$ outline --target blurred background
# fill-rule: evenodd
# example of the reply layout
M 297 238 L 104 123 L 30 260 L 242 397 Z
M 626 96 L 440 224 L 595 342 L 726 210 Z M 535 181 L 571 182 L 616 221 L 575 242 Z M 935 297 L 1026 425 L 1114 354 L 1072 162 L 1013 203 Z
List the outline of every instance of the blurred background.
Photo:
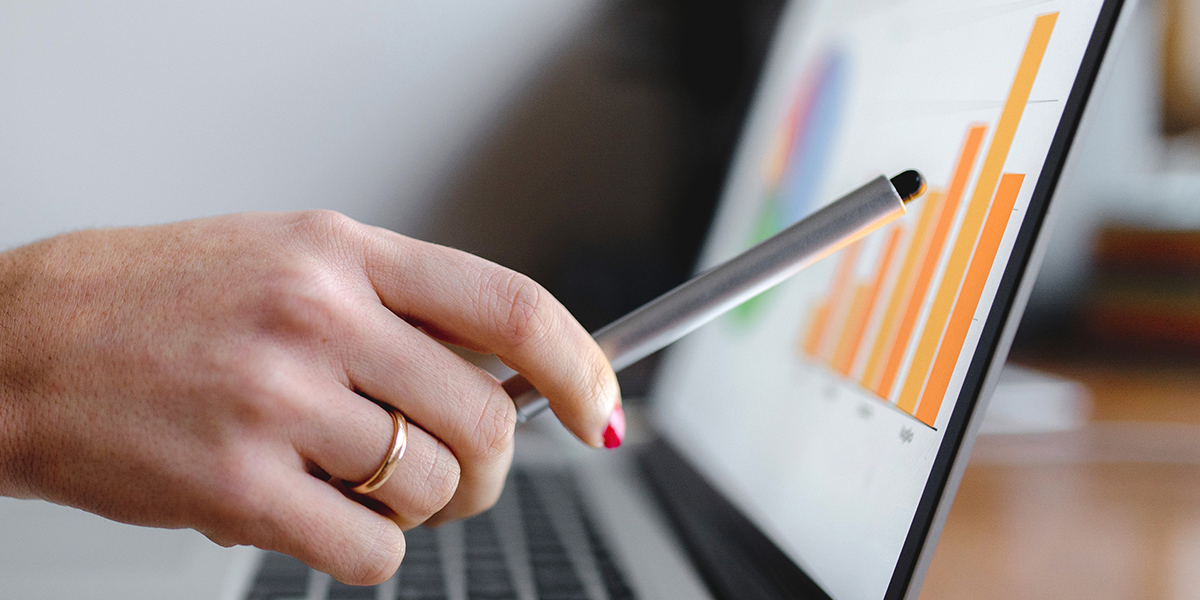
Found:
M 181 3 L 122 0 L 94 3 L 47 0 L 5 0 L 0 15 L 0 249 L 83 227 L 157 223 L 246 210 L 335 209 L 366 222 L 480 254 L 541 280 L 589 328 L 600 327 L 688 276 L 714 207 L 783 0 L 479 0 L 322 2 L 317 0 Z M 1056 199 L 1056 227 L 1014 351 L 1015 360 L 1077 380 L 1088 395 L 1090 420 L 1102 422 L 1200 424 L 1200 284 L 1200 0 L 1148 0 L 1137 5 L 1107 80 L 1100 82 Z M 1191 471 L 1077 474 L 1116 497 L 1096 501 L 1105 517 L 1082 519 L 1065 550 L 1041 537 L 1021 538 L 1041 551 L 996 556 L 996 537 L 1022 532 L 1004 525 L 1020 505 L 1047 519 L 1080 496 L 1053 493 L 1032 504 L 1026 491 L 1063 476 L 990 457 L 1007 456 L 1004 443 L 981 440 L 981 466 L 970 471 L 950 522 L 927 588 L 928 597 L 981 596 L 975 576 L 1008 581 L 994 597 L 1029 595 L 1025 585 L 1075 569 L 1098 584 L 1090 597 L 1180 597 L 1178 590 L 1200 590 L 1200 520 L 1180 525 L 1170 515 L 1200 514 L 1200 477 Z M 1139 548 L 1188 548 L 1166 556 L 1176 571 L 1137 567 L 1132 596 L 1107 583 Z M 643 394 L 655 361 L 649 360 L 621 376 L 626 395 Z M 1186 428 L 1167 435 L 1185 456 L 1200 438 Z M 1118 492 L 1174 482 L 1152 501 Z M 1071 541 L 1095 539 L 1097 523 L 1117 523 L 1099 545 Z M 1192 573 L 1185 588 L 1167 573 Z M 1170 535 L 1178 529 L 1193 532 L 1183 543 Z M 1200 462 L 1172 454 L 1175 466 Z
M 599 327 L 687 277 L 703 238 L 783 0 L 517 0 L 499 5 L 468 0 L 431 3 L 365 1 L 348 7 L 320 2 L 212 2 L 193 7 L 121 0 L 99 4 L 46 0 L 9 0 L 0 11 L 0 204 L 0 248 L 78 228 L 163 222 L 245 210 L 336 209 L 360 220 L 477 253 L 532 276 L 552 290 L 590 328 Z M 1116 67 L 1099 89 L 1056 201 L 1059 221 L 1022 329 L 1020 348 L 1099 341 L 1108 349 L 1158 352 L 1200 348 L 1200 285 L 1196 281 L 1200 211 L 1200 9 L 1194 0 L 1143 1 L 1115 57 Z M 643 393 L 649 365 L 624 376 L 630 395 Z
M 220 0 L 197 6 L 127 0 L 93 3 L 46 0 L 11 0 L 0 5 L 0 199 L 0 248 L 79 228 L 164 222 L 230 212 L 324 207 L 403 233 L 469 250 L 530 275 L 551 289 L 589 328 L 597 328 L 685 278 L 707 227 L 782 0 L 665 0 L 363 1 L 350 6 L 313 0 L 251 3 Z M 625 384 L 635 396 L 645 389 L 645 367 Z

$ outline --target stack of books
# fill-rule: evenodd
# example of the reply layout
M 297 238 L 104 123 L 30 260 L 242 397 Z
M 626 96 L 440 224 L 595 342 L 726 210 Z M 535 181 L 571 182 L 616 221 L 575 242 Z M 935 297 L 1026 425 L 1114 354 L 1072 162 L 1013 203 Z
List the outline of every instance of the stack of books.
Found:
M 1098 235 L 1095 251 L 1096 276 L 1083 306 L 1084 322 L 1090 337 L 1113 346 L 1146 349 L 1200 351 L 1200 230 L 1173 230 L 1109 227 Z

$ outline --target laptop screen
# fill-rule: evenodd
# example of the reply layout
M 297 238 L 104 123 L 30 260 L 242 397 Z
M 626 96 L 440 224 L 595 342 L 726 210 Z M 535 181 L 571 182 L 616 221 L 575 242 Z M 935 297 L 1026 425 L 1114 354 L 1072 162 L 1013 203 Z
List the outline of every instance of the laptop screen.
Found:
M 979 388 L 978 346 L 996 343 L 986 326 L 1004 318 L 1015 292 L 1005 278 L 1026 269 L 1030 237 L 1036 234 L 1096 69 L 1088 47 L 1107 8 L 1101 0 L 1011 2 L 948 0 L 812 0 L 792 3 L 785 12 L 699 267 L 706 268 L 722 262 L 878 175 L 918 168 L 929 182 L 929 191 L 900 220 L 835 254 L 686 338 L 667 356 L 655 391 L 657 424 L 674 447 L 817 584 L 836 600 L 879 599 L 887 593 L 943 445 L 962 441 L 951 421 L 958 403 L 973 403 Z M 1082 95 L 1072 93 L 1080 73 L 1090 70 Z

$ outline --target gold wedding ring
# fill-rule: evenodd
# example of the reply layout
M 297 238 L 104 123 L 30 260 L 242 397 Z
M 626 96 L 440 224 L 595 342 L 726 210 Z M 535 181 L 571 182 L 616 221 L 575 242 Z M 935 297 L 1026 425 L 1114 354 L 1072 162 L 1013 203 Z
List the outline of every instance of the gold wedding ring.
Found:
M 395 470 L 406 449 L 408 436 L 408 423 L 404 416 L 397 410 L 389 406 L 383 406 L 392 417 L 394 429 L 394 436 L 386 457 L 374 473 L 367 479 L 358 485 L 343 481 L 349 490 L 357 494 L 363 495 L 371 493 L 383 486 Z

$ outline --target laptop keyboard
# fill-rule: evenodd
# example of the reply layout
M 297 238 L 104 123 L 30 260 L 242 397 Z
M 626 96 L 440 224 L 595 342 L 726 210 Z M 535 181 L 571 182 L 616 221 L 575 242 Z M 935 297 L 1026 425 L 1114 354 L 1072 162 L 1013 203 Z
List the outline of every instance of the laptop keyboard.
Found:
M 631 600 L 635 597 L 597 530 L 585 512 L 574 479 L 564 471 L 514 469 L 498 504 L 486 513 L 433 530 L 420 527 L 406 532 L 406 556 L 396 576 L 379 586 L 360 587 L 344 585 L 288 556 L 271 552 L 265 554 L 246 600 Z

